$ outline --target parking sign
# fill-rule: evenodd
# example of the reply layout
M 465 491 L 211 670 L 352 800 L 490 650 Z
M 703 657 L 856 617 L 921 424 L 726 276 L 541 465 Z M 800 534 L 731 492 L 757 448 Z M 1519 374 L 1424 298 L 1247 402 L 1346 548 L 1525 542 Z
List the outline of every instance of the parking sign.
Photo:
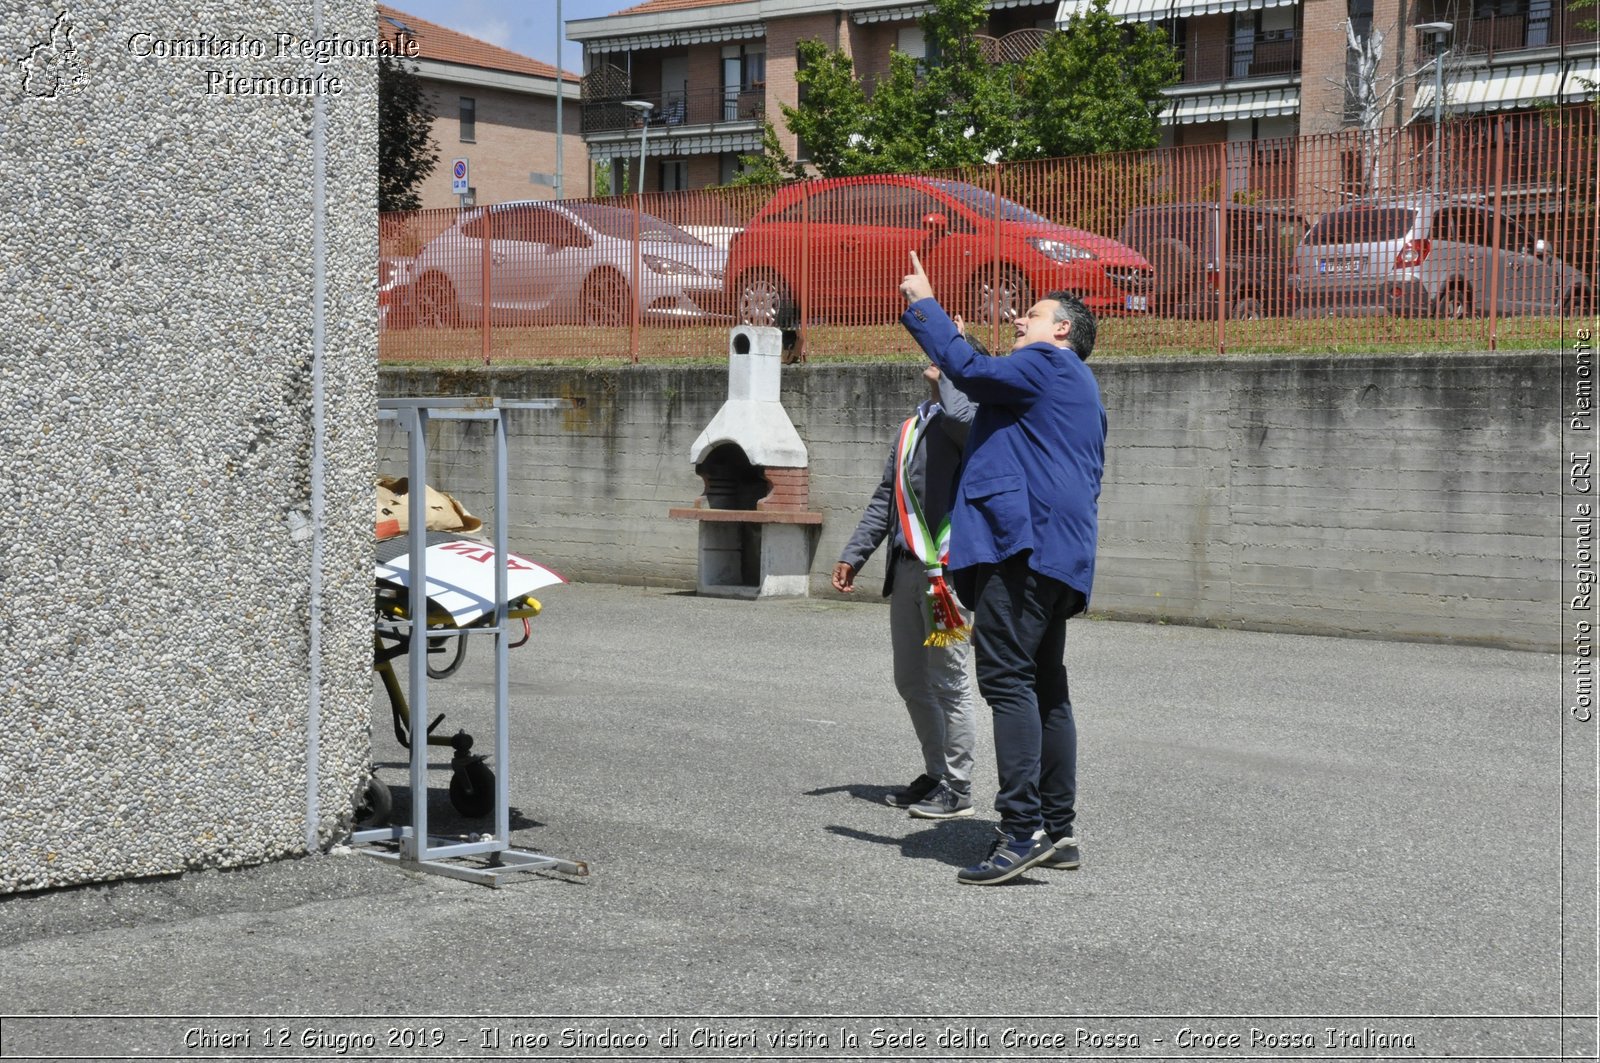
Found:
M 457 158 L 452 161 L 452 195 L 466 195 L 469 191 L 469 161 L 465 158 Z

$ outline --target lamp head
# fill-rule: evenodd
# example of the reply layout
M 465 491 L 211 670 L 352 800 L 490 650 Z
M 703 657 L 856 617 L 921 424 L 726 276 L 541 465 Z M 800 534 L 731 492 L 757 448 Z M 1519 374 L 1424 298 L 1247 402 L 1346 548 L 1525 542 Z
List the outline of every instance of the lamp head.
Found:
M 655 106 L 652 102 L 641 100 L 624 100 L 622 105 L 639 112 L 643 115 L 647 115 Z

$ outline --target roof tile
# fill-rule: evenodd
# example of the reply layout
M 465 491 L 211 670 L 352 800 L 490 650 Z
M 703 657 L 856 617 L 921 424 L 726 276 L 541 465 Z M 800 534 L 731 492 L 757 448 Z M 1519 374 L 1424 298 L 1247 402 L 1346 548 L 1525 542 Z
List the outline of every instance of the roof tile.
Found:
M 400 34 L 395 22 L 403 24 L 418 43 L 421 58 L 442 62 L 548 78 L 557 77 L 557 71 L 554 66 L 447 28 L 382 4 L 377 4 L 379 38 L 391 42 Z M 569 82 L 578 82 L 581 76 L 562 70 L 559 75 Z
M 617 12 L 616 15 L 631 15 L 667 11 L 719 6 L 734 3 L 743 2 L 743 0 L 647 0 L 643 3 Z

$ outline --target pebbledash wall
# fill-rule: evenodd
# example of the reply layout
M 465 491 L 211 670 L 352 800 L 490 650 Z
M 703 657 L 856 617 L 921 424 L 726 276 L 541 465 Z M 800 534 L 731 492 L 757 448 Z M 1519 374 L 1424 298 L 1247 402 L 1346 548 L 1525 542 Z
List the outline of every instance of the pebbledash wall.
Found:
M 318 65 L 275 48 L 281 32 L 303 40 L 372 38 L 373 6 L 348 0 L 296 0 L 274 5 L 58 0 L 0 6 L 0 184 L 7 192 L 0 261 L 0 507 L 0 845 L 0 893 L 250 863 L 317 850 L 338 838 L 367 762 L 371 674 L 371 482 L 375 436 L 375 74 L 372 60 Z M 274 96 L 205 91 L 212 67 L 245 78 L 339 78 L 339 94 Z M 204 36 L 263 42 L 261 57 L 178 58 L 139 54 L 134 41 L 194 41 Z
M 1110 424 L 1094 614 L 1336 635 L 1450 641 L 1552 651 L 1559 644 L 1561 445 L 1557 354 L 1515 354 L 1096 361 Z M 379 385 L 385 394 L 492 394 L 504 397 L 568 397 L 582 405 L 560 413 L 512 413 L 512 543 L 573 578 L 691 589 L 695 582 L 696 528 L 665 513 L 699 495 L 701 485 L 687 459 L 690 444 L 726 396 L 724 369 L 643 367 L 445 373 L 385 368 Z M 811 570 L 812 595 L 832 595 L 827 577 L 881 474 L 894 428 L 925 392 L 918 365 L 785 367 L 783 401 L 810 453 L 812 507 L 825 513 Z M 481 430 L 447 423 L 436 427 L 430 480 L 480 508 L 488 496 Z M 876 594 L 883 573 L 881 549 L 863 573 L 861 590 Z M 395 442 L 380 438 L 380 461 L 403 469 Z

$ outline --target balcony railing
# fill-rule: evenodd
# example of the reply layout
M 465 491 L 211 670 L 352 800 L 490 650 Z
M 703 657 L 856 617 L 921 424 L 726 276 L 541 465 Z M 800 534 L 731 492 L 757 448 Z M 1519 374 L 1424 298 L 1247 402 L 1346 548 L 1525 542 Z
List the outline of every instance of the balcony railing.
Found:
M 1180 84 L 1194 84 L 1238 81 L 1261 78 L 1297 76 L 1301 70 L 1300 42 L 1292 36 L 1266 35 L 1248 39 L 1235 38 L 1222 49 L 1209 42 L 1190 41 L 1183 50 L 1184 71 Z
M 639 113 L 624 104 L 623 100 L 643 100 L 655 105 L 647 118 L 652 131 L 682 126 L 701 126 L 731 123 L 759 123 L 764 119 L 765 89 L 764 85 L 745 90 L 735 87 L 691 90 L 662 94 L 632 94 L 614 99 L 586 101 L 583 106 L 582 131 L 584 135 L 609 131 L 637 129 L 641 120 Z
M 1459 55 L 1484 55 L 1491 60 L 1499 53 L 1595 43 L 1595 30 L 1587 22 L 1596 17 L 1594 9 L 1571 11 L 1559 4 L 1533 18 L 1527 13 L 1491 16 L 1462 22 L 1458 27 L 1452 49 Z

